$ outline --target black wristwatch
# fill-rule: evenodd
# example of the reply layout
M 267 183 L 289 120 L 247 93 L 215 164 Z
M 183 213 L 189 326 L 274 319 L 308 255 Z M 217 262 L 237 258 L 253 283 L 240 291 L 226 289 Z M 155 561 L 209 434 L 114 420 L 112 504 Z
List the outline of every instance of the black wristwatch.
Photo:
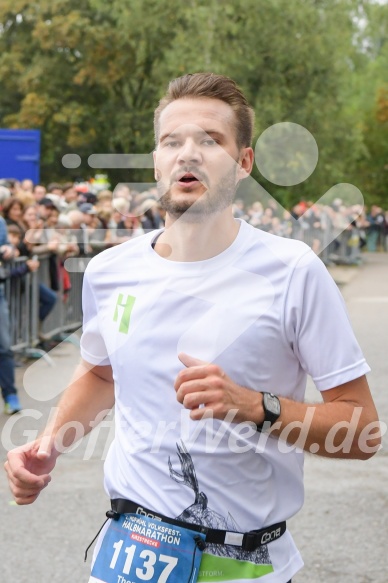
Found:
M 263 403 L 262 403 L 265 415 L 264 420 L 261 424 L 256 425 L 257 431 L 261 432 L 262 431 L 269 428 L 276 422 L 279 417 L 281 413 L 281 405 L 278 397 L 272 393 L 267 392 L 263 392 Z

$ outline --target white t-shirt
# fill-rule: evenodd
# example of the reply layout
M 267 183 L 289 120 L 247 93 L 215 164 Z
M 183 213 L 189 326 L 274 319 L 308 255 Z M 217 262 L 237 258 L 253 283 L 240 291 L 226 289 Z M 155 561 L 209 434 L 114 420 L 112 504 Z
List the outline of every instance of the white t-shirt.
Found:
M 160 231 L 150 233 L 103 252 L 92 259 L 85 273 L 83 294 L 84 322 L 80 353 L 85 360 L 96 365 L 111 364 L 113 371 L 116 399 L 116 433 L 105 463 L 105 486 L 109 497 L 130 499 L 160 513 L 217 528 L 245 532 L 286 520 L 298 512 L 303 503 L 303 453 L 289 447 L 285 443 L 258 433 L 248 424 L 225 423 L 217 420 L 191 421 L 188 412 L 177 400 L 173 384 L 183 366 L 177 356 L 180 351 L 208 362 L 216 362 L 236 383 L 255 390 L 271 392 L 300 401 L 304 400 L 307 373 L 311 375 L 318 389 L 323 391 L 359 377 L 370 370 L 354 337 L 341 294 L 322 262 L 304 243 L 270 235 L 241 221 L 239 233 L 230 247 L 213 258 L 196 262 L 174 262 L 160 257 L 150 245 Z M 235 582 L 286 583 L 304 563 L 288 530 L 281 538 L 268 544 L 251 557 L 257 564 L 256 570 L 233 577 Z M 236 559 L 248 558 L 235 547 L 227 547 L 222 557 L 209 555 L 198 581 L 213 581 L 214 573 L 225 572 L 225 582 L 234 571 Z

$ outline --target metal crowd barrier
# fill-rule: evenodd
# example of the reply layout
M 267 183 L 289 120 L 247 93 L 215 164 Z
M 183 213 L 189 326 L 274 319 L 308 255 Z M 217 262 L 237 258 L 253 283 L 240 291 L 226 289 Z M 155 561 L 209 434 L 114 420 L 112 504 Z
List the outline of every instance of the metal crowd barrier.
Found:
M 360 245 L 360 234 L 356 228 L 338 233 L 333 229 L 328 228 L 326 229 L 315 229 L 312 231 L 308 229 L 304 230 L 298 239 L 303 241 L 315 251 L 326 265 L 334 264 L 345 265 L 357 265 L 361 263 L 362 259 Z
M 44 351 L 39 349 L 42 339 L 54 339 L 63 340 L 72 332 L 82 326 L 82 317 L 81 294 L 83 276 L 82 272 L 68 274 L 71 288 L 66 290 L 64 285 L 63 268 L 57 258 L 52 259 L 47 255 L 39 257 L 40 267 L 35 273 L 28 272 L 23 277 L 13 277 L 6 280 L 5 291 L 10 313 L 11 334 L 13 351 L 28 354 L 38 353 L 43 356 Z M 51 269 L 57 269 L 58 283 L 57 300 L 53 309 L 41 325 L 39 321 L 39 283 L 43 283 L 51 289 L 50 260 L 52 265 Z M 25 263 L 27 258 L 21 257 L 10 263 L 11 268 Z
M 40 282 L 51 288 L 50 263 L 52 269 L 56 267 L 58 288 L 57 295 L 57 301 L 53 309 L 44 321 L 41 327 L 41 332 L 42 336 L 51 338 L 69 333 L 81 327 L 82 323 L 82 305 L 81 307 L 83 272 L 67 273 L 70 284 L 70 289 L 66 289 L 65 282 L 65 269 L 60 260 L 55 257 L 51 259 L 48 255 L 43 258 L 39 258 L 40 264 L 38 275 L 39 282 Z M 55 262 L 53 267 L 53 261 Z
M 38 285 L 37 273 L 27 272 L 24 276 L 9 277 L 5 282 L 5 293 L 9 308 L 12 349 L 15 351 L 25 351 L 39 343 L 38 332 L 38 312 L 39 308 Z M 27 259 L 26 257 L 21 257 L 10 262 L 10 269 L 19 268 L 24 265 Z
M 318 229 L 302 228 L 298 225 L 293 231 L 291 237 L 302 241 L 312 248 L 319 256 L 326 265 L 334 264 L 345 265 L 359 265 L 362 261 L 360 231 L 356 227 L 343 231 L 334 228 L 329 225 L 325 228 Z

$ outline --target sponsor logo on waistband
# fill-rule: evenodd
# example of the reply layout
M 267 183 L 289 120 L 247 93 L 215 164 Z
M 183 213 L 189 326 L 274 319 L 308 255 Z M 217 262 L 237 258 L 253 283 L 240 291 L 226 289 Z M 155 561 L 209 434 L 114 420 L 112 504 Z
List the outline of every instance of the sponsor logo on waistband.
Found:
M 144 509 L 143 507 L 139 506 L 138 507 L 136 510 L 136 514 L 142 515 L 155 520 L 162 521 L 162 520 L 163 519 L 158 516 L 151 513 L 147 513 Z
M 281 535 L 281 528 L 278 528 L 274 530 L 263 534 L 261 540 L 261 544 L 266 544 L 280 537 Z

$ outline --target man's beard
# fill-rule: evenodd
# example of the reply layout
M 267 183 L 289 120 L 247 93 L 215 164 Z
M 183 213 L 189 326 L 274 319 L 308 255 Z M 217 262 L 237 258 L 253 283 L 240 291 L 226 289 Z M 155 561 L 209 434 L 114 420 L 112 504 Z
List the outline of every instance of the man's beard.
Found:
M 194 201 L 184 200 L 174 200 L 171 192 L 171 188 L 166 188 L 165 184 L 159 181 L 157 185 L 159 196 L 159 202 L 161 206 L 172 218 L 176 219 L 180 218 L 182 221 L 190 223 L 199 223 L 206 219 L 209 215 L 213 215 L 221 212 L 233 203 L 237 188 L 236 179 L 237 168 L 233 167 L 229 172 L 222 177 L 219 181 L 211 190 L 207 190 Z M 194 168 L 186 171 L 189 172 L 195 172 Z

